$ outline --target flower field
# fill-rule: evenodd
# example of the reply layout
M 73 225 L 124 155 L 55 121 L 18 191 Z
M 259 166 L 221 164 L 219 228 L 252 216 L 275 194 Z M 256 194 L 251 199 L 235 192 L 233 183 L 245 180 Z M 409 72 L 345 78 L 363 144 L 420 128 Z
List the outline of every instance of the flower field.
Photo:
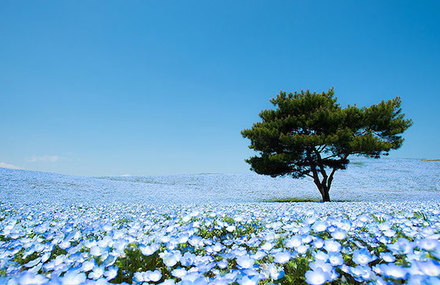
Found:
M 437 189 L 424 189 L 399 192 L 400 199 L 390 199 L 385 191 L 383 200 L 378 193 L 373 202 L 356 200 L 343 202 L 319 203 L 314 202 L 282 203 L 263 202 L 263 196 L 248 202 L 249 196 L 235 202 L 203 198 L 201 203 L 196 200 L 179 203 L 158 197 L 152 201 L 139 199 L 144 193 L 133 185 L 152 186 L 176 192 L 165 183 L 134 183 L 132 178 L 95 179 L 60 176 L 22 171 L 2 170 L 0 213 L 0 284 L 100 284 L 115 283 L 138 284 L 367 284 L 440 284 L 440 203 Z M 126 183 L 123 192 L 127 196 L 130 192 L 139 200 L 110 199 L 101 194 L 111 190 L 111 186 L 101 183 Z M 94 185 L 95 194 L 81 202 L 46 195 L 51 189 L 61 197 L 78 196 L 83 197 L 85 189 Z M 183 194 L 187 191 L 189 177 L 180 178 Z M 202 189 L 203 182 L 193 184 L 194 189 Z M 434 174 L 439 164 L 430 164 Z M 169 181 L 170 177 L 152 181 Z M 15 194 L 11 189 L 21 186 Z
M 440 208 L 438 202 L 425 202 L 423 206 L 418 203 L 334 203 L 254 204 L 154 207 L 137 204 L 118 204 L 102 206 L 73 205 L 67 208 L 47 205 L 36 205 L 14 208 L 6 204 L 1 205 L 2 225 L 0 233 L 0 271 L 13 284 L 43 284 L 49 281 L 58 284 L 104 283 L 108 282 L 184 284 L 279 284 L 322 284 L 328 281 L 342 283 L 371 282 L 380 284 L 393 283 L 407 280 L 416 284 L 432 284 L 439 281 L 440 269 Z

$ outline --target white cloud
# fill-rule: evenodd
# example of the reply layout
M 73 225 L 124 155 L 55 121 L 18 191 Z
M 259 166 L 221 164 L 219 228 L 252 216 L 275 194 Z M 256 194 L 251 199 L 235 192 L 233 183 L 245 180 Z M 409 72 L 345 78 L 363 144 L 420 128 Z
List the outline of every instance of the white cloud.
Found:
M 130 177 L 133 175 L 129 174 L 123 174 L 119 176 L 123 177 Z
M 2 162 L 0 162 L 0 168 L 16 169 L 23 169 L 19 167 L 8 163 Z

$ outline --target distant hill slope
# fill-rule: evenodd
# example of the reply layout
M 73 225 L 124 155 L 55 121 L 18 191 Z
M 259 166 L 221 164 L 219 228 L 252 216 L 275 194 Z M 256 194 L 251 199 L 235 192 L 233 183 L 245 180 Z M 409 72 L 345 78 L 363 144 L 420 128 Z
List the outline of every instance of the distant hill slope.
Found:
M 141 202 L 162 204 L 167 203 L 246 202 L 256 202 L 280 198 L 303 198 L 320 199 L 320 195 L 310 179 L 295 180 L 288 177 L 274 179 L 270 177 L 258 175 L 253 173 L 239 174 L 203 174 L 135 177 L 82 177 L 31 171 L 0 168 L 0 201 L 13 203 L 56 202 L 78 203 Z M 382 159 L 378 160 L 356 159 L 346 171 L 341 171 L 336 174 L 334 184 L 330 193 L 332 200 L 366 201 L 395 200 L 424 200 L 440 198 L 440 162 L 409 159 Z

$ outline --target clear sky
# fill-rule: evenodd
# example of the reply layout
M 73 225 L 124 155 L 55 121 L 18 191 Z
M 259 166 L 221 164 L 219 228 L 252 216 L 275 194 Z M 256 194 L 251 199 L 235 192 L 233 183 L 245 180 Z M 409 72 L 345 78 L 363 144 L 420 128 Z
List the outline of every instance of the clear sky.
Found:
M 322 91 L 334 86 L 340 105 L 354 104 L 366 106 L 401 95 L 403 112 L 415 123 L 406 133 L 404 146 L 393 153 L 391 157 L 414 158 L 440 158 L 440 7 L 440 1 L 327 1 L 219 1 L 157 1 L 23 1 L 0 1 L 0 166 L 4 166 L 81 175 L 147 175 L 181 173 L 244 172 L 250 167 L 243 161 L 253 153 L 247 148 L 249 141 L 241 137 L 240 131 L 259 119 L 258 114 L 261 109 L 270 107 L 269 99 L 281 90 L 292 91 L 303 89 Z

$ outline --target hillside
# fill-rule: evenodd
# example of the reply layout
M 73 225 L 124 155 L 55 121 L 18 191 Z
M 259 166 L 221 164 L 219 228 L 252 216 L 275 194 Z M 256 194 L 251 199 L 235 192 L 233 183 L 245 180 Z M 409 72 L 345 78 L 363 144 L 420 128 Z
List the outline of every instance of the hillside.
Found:
M 79 203 L 122 202 L 171 203 L 238 202 L 256 202 L 281 198 L 297 198 L 320 199 L 319 193 L 310 179 L 273 178 L 252 173 L 234 174 L 200 174 L 130 177 L 82 177 L 40 172 L 0 168 L 0 200 L 6 202 L 25 203 L 53 201 Z M 379 160 L 357 159 L 347 169 L 336 174 L 334 184 L 330 194 L 333 200 L 355 201 L 370 200 L 376 201 L 385 200 L 419 200 L 436 199 L 440 197 L 440 162 L 409 159 L 383 159 Z

